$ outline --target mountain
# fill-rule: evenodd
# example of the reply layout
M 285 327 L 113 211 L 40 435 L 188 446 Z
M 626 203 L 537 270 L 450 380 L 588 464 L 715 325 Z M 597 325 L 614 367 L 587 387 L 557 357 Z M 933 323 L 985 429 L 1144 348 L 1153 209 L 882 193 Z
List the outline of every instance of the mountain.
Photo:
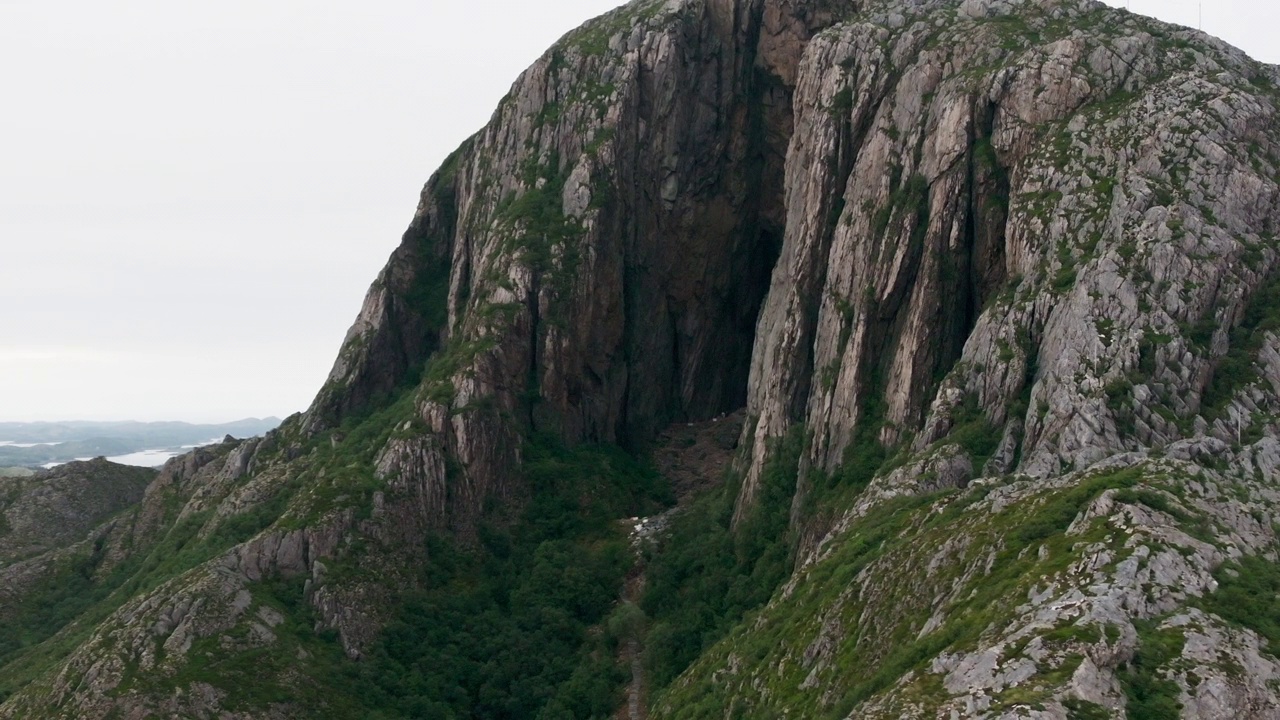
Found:
M 126 467 L 100 459 L 87 462 L 76 462 L 24 477 L 0 478 L 0 513 L 5 519 L 0 525 L 0 562 L 13 563 L 81 540 L 85 534 L 116 514 L 138 503 L 156 472 L 148 469 Z
M 26 476 L 0 477 L 0 659 L 9 673 L 14 669 L 7 663 L 25 649 L 48 641 L 68 623 L 104 597 L 110 584 L 94 573 L 119 563 L 126 548 L 108 547 L 108 539 L 119 536 L 134 521 L 134 510 L 157 473 L 151 469 L 127 467 L 100 460 L 76 462 Z
M 370 290 L 327 381 L 310 408 L 261 439 L 228 442 L 169 461 L 124 525 L 102 535 L 102 552 L 65 550 L 100 599 L 0 660 L 0 717 L 765 718 L 1280 718 L 1280 567 L 1276 565 L 1280 456 L 1280 254 L 1280 72 L 1208 36 L 1084 0 L 638 0 L 572 31 L 519 78 L 493 116 L 428 182 L 409 230 Z M 43 604 L 66 601 L 48 586 Z

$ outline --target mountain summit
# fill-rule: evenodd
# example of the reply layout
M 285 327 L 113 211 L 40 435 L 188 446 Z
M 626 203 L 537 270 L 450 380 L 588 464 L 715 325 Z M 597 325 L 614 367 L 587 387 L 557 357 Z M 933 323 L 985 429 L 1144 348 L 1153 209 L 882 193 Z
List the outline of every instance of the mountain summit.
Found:
M 0 618 L 39 627 L 0 650 L 0 718 L 779 718 L 1280 718 L 1280 567 L 1276 566 L 1280 465 L 1280 72 L 1208 36 L 1084 0 L 638 0 L 570 32 L 518 79 L 491 119 L 428 181 L 411 225 L 369 294 L 313 406 L 262 439 L 226 442 L 171 461 L 127 516 L 66 555 L 93 595 L 67 613 L 57 562 L 18 596 L 0 595 Z

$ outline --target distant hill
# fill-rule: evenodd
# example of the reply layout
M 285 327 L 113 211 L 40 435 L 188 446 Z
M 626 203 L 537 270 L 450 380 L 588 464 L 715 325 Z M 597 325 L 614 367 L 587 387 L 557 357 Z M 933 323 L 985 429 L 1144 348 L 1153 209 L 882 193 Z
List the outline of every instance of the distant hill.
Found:
M 0 445 L 0 467 L 17 466 L 35 466 L 56 462 L 67 462 L 78 458 L 121 455 L 151 449 L 180 448 L 219 440 L 228 435 L 241 438 L 261 435 L 280 425 L 280 419 L 272 417 L 264 419 L 252 418 L 221 424 L 195 424 L 180 422 L 96 422 L 80 421 L 25 423 L 0 423 L 0 443 L 13 443 Z

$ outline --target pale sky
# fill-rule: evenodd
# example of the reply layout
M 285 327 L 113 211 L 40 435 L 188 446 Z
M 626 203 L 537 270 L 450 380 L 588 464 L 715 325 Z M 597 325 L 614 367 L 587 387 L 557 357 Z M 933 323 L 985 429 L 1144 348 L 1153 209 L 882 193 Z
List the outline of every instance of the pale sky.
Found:
M 484 123 L 517 74 L 568 29 L 620 3 L 616 0 L 368 0 L 359 4 L 329 0 L 220 0 L 211 4 L 145 0 L 0 0 L 0 306 L 0 420 L 110 419 L 224 421 L 250 416 L 285 415 L 304 409 L 320 386 L 365 292 L 410 220 L 421 185 L 445 156 Z M 1280 62 L 1280 49 L 1271 37 L 1280 25 L 1280 7 L 1269 0 L 1213 0 L 1203 26 L 1269 62 Z M 1195 26 L 1197 0 L 1132 0 L 1132 10 Z

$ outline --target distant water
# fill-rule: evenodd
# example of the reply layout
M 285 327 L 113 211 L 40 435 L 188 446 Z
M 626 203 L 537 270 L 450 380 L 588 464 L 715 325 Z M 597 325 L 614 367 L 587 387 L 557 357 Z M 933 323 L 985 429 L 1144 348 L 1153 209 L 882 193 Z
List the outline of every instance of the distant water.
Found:
M 58 442 L 36 443 L 21 443 L 10 441 L 0 441 L 0 447 L 30 448 L 42 446 L 55 446 L 63 443 Z
M 145 450 L 117 456 L 108 456 L 106 459 L 114 463 L 131 466 L 152 468 L 161 466 L 170 459 L 187 452 L 192 449 L 221 442 L 222 438 L 217 438 L 204 442 L 191 445 L 184 445 L 178 448 L 156 449 Z M 56 462 L 43 465 L 46 470 L 66 463 Z M 93 458 L 76 458 L 80 461 L 86 461 Z

